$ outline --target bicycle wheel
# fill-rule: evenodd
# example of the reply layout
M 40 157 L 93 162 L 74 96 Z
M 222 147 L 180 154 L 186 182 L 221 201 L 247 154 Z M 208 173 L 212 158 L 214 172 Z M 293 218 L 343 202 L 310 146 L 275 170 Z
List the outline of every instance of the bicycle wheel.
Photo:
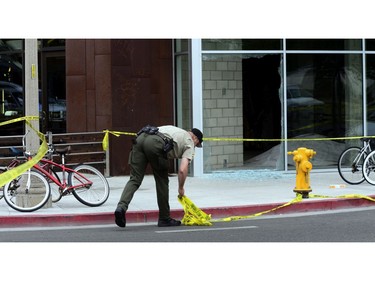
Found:
M 375 185 L 375 151 L 372 151 L 366 158 L 363 165 L 363 173 L 364 177 L 369 184 Z
M 364 161 L 367 155 L 364 151 L 361 155 L 361 148 L 357 147 L 350 147 L 342 152 L 339 158 L 338 163 L 338 171 L 342 179 L 346 182 L 350 184 L 360 184 L 365 180 L 362 169 Z
M 109 186 L 107 181 L 103 175 L 95 168 L 88 165 L 82 164 L 75 167 L 73 172 L 69 174 L 68 181 L 72 187 L 80 185 L 84 185 L 82 187 L 74 188 L 72 192 L 76 199 L 85 205 L 93 207 L 102 205 L 108 199 L 109 195 Z
M 3 197 L 3 192 L 4 186 L 1 186 L 0 189 L 0 201 Z M 8 170 L 5 168 L 0 168 L 0 174 L 5 172 Z
M 48 200 L 50 196 L 50 187 L 47 181 L 43 175 L 37 172 L 33 171 L 27 171 L 14 180 L 4 186 L 4 198 L 8 205 L 14 209 L 18 211 L 25 212 L 29 212 L 37 210 L 44 206 Z

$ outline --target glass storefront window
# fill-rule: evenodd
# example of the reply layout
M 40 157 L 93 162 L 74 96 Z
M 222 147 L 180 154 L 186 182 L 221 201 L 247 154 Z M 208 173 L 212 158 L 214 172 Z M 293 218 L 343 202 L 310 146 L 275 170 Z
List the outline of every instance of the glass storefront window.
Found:
M 312 160 L 314 167 L 319 169 L 336 168 L 339 155 L 347 146 L 360 145 L 359 136 L 375 134 L 375 82 L 375 54 L 366 54 L 367 126 L 364 126 L 363 87 L 364 83 L 362 43 L 366 42 L 366 51 L 375 51 L 375 39 L 265 39 L 202 39 L 202 86 L 203 128 L 205 136 L 225 140 L 207 141 L 204 146 L 204 173 L 219 170 L 227 170 L 233 168 L 291 170 L 295 169 L 295 163 L 285 150 L 291 151 L 300 147 L 306 147 L 315 150 L 317 154 Z M 328 140 L 340 137 L 357 137 L 352 140 Z M 240 142 L 224 141 L 229 138 L 246 139 Z M 250 50 L 255 52 L 238 52 L 242 50 Z M 260 139 L 261 141 L 246 141 Z M 266 141 L 272 139 L 279 141 Z
M 288 138 L 316 138 L 354 136 L 363 136 L 362 73 L 362 56 L 358 54 L 287 54 L 287 125 Z M 314 166 L 322 168 L 336 168 L 338 157 L 345 148 L 345 141 L 307 141 L 305 142 L 288 142 L 288 150 L 293 150 L 301 145 L 318 151 Z
M 60 56 L 55 55 L 53 56 L 43 55 L 43 66 L 47 73 L 43 78 L 43 93 L 40 97 L 41 107 L 43 110 L 44 117 L 42 121 L 41 127 L 43 131 L 51 131 L 54 133 L 66 133 L 66 104 L 65 61 L 65 57 L 60 55 Z
M 9 83 L 13 83 L 21 86 L 22 88 L 23 78 L 23 62 L 22 53 L 6 53 L 4 54 L 0 54 L 0 81 L 4 81 Z
M 243 139 L 281 139 L 281 133 L 282 105 L 281 68 L 281 55 L 277 54 L 267 55 L 211 55 L 205 54 L 202 59 L 203 95 L 203 130 L 208 137 L 225 139 L 221 141 L 207 141 L 203 147 L 205 158 L 204 169 L 205 173 L 215 170 L 239 167 L 247 169 L 276 168 L 283 169 L 283 146 L 278 142 L 224 141 L 228 138 Z
M 187 52 L 189 48 L 188 49 L 189 40 L 187 39 L 176 39 L 175 41 L 174 39 L 175 47 L 175 52 Z
M 202 39 L 202 49 L 205 50 L 282 50 L 282 39 Z
M 190 54 L 182 54 L 175 56 L 175 79 L 176 105 L 176 118 L 177 126 L 183 128 L 188 129 L 192 128 L 192 111 L 191 82 Z M 190 166 L 189 168 L 189 174 L 191 173 Z M 185 46 L 187 47 L 187 43 Z
M 362 39 L 286 39 L 286 49 L 289 50 L 361 50 L 362 46 Z
M 42 48 L 56 48 L 58 47 L 65 48 L 65 39 L 44 39 L 42 40 L 38 41 L 42 43 Z
M 176 81 L 176 86 L 177 104 L 176 102 L 177 122 L 178 126 L 185 128 L 191 128 L 191 116 L 192 112 L 191 97 L 191 89 L 190 85 L 191 85 L 189 60 L 188 55 L 180 55 L 176 57 L 176 75 L 175 73 Z
M 23 49 L 23 40 L 21 39 L 0 39 L 0 53 L 3 52 L 13 52 L 22 51 Z
M 19 39 L 1 39 L 0 42 L 0 122 L 24 116 L 24 100 L 23 79 L 23 40 Z M 23 134 L 23 127 L 21 121 L 11 125 L 0 126 L 0 135 L 6 135 Z
M 66 114 L 65 71 L 65 57 L 64 52 L 65 40 L 61 39 L 45 39 L 38 40 L 39 50 L 38 71 L 39 69 L 39 98 L 40 126 L 42 132 L 51 131 L 55 133 L 61 133 L 66 131 Z M 24 116 L 25 95 L 23 62 L 24 52 L 24 39 L 0 39 L 0 122 Z M 14 135 L 23 134 L 23 126 L 22 122 L 18 122 L 14 125 L 0 127 L 0 135 Z M 44 48 L 41 48 L 42 44 Z
M 366 39 L 365 41 L 366 51 L 375 51 L 375 39 Z
M 371 136 L 375 136 L 375 55 L 366 55 L 366 80 L 367 102 L 367 135 Z

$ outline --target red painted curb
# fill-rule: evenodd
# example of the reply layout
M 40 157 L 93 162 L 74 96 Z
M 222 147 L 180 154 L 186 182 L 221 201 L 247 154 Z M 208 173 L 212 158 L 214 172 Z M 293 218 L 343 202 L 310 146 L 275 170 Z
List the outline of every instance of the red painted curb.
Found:
M 43 215 L 29 214 L 13 216 L 0 216 L 0 227 L 15 227 L 38 226 L 84 225 L 97 224 L 114 224 L 114 216 L 113 212 L 107 213 L 71 214 L 62 214 L 64 215 L 55 214 Z M 315 200 L 304 199 L 303 201 L 286 206 L 265 214 L 282 214 L 302 212 L 319 211 L 347 208 L 364 207 L 375 206 L 375 202 L 366 199 L 358 198 L 342 198 L 337 199 L 329 199 Z M 219 207 L 201 208 L 201 210 L 208 214 L 211 214 L 212 219 L 217 219 L 232 216 L 248 216 L 269 210 L 283 205 L 286 203 L 274 203 L 270 204 L 249 205 L 241 206 L 233 206 Z M 157 222 L 158 216 L 158 210 L 150 211 L 129 211 L 126 215 L 126 219 L 128 223 Z M 183 209 L 179 210 L 171 210 L 171 216 L 175 218 L 182 218 L 184 214 Z M 375 195 L 367 196 L 374 199 Z

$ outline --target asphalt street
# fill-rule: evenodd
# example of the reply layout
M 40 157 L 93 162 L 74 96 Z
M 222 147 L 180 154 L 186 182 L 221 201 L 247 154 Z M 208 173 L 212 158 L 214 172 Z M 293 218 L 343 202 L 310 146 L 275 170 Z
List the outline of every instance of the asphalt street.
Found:
M 162 280 L 183 280 L 200 279 L 221 280 L 254 278 L 264 280 L 280 279 L 297 280 L 316 280 L 320 277 L 336 280 L 367 280 L 373 264 L 375 207 L 365 207 L 326 211 L 263 216 L 257 218 L 226 222 L 215 223 L 211 226 L 187 226 L 160 228 L 153 223 L 131 223 L 124 229 L 113 225 L 49 226 L 10 228 L 0 228 L 0 244 L 7 260 L 21 262 L 23 268 L 16 274 L 20 278 L 28 278 L 28 280 L 50 280 L 50 275 L 41 275 L 37 269 L 53 268 L 59 271 L 59 276 L 66 278 L 87 278 L 91 280 L 104 280 L 110 276 L 116 276 L 126 272 L 128 278 L 153 278 L 160 275 L 166 265 L 168 274 Z M 3 274 L 4 278 L 13 276 L 15 270 L 5 270 Z M 26 257 L 27 262 L 22 262 Z
M 365 208 L 347 209 L 294 214 L 274 215 L 249 219 L 242 219 L 226 222 L 217 222 L 210 226 L 157 227 L 154 223 L 136 223 L 130 224 L 125 228 L 105 224 L 101 225 L 44 227 L 0 228 L 0 241 L 5 242 L 123 242 L 169 242 L 173 243 L 198 242 L 305 242 L 375 242 L 375 207 L 367 207 Z

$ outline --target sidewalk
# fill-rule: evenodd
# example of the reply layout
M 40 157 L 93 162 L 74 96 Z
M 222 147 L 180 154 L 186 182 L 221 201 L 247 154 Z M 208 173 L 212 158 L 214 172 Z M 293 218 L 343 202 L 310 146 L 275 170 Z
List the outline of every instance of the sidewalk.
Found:
M 293 200 L 296 195 L 293 190 L 295 186 L 295 172 L 260 170 L 246 171 L 217 172 L 199 177 L 190 177 L 186 180 L 185 189 L 185 194 L 198 207 L 216 219 L 232 216 L 246 216 L 269 210 Z M 19 226 L 93 224 L 103 223 L 108 224 L 114 224 L 114 218 L 113 214 L 128 177 L 128 176 L 107 178 L 111 189 L 109 199 L 100 207 L 89 207 L 82 204 L 71 195 L 62 198 L 59 202 L 55 203 L 49 208 L 45 208 L 29 213 L 24 213 L 14 210 L 7 205 L 4 199 L 0 200 L 0 227 Z M 375 187 L 365 182 L 359 185 L 348 185 L 340 177 L 337 171 L 312 171 L 310 175 L 311 195 L 320 195 L 333 197 L 354 194 L 364 196 L 375 197 Z M 141 222 L 157 222 L 158 212 L 154 181 L 152 176 L 146 176 L 142 185 L 135 195 L 129 207 L 126 218 L 128 223 Z M 299 212 L 358 207 L 375 206 L 375 202 L 366 199 L 356 198 L 308 198 L 296 203 L 279 209 L 268 214 Z M 181 219 L 184 213 L 181 205 L 177 199 L 177 176 L 170 176 L 170 199 L 171 215 L 177 219 Z M 330 188 L 331 185 L 344 185 L 345 187 Z

